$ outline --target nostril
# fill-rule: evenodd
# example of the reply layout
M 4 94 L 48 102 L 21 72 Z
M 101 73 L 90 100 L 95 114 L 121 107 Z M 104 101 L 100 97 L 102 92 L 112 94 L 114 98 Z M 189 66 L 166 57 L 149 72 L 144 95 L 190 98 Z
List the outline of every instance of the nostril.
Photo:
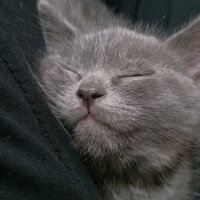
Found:
M 82 99 L 85 99 L 85 92 L 82 90 L 78 90 L 77 92 L 77 96 Z
M 97 92 L 93 92 L 92 94 L 91 92 L 91 98 L 95 99 L 99 98 L 103 96 L 103 94 Z
M 99 91 L 92 88 L 90 89 L 79 89 L 77 92 L 77 96 L 81 99 L 85 101 L 95 100 L 96 99 L 101 97 L 105 95 L 104 93 L 99 90 Z

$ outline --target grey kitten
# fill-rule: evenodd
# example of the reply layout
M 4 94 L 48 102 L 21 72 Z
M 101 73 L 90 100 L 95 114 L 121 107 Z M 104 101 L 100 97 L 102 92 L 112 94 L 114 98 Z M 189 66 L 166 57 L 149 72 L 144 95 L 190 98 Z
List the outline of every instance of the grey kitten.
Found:
M 39 0 L 38 5 L 47 51 L 40 63 L 39 82 L 47 96 L 48 102 L 53 112 L 71 131 L 71 140 L 74 147 L 80 154 L 90 171 L 101 193 L 104 200 L 191 200 L 194 193 L 191 185 L 196 176 L 192 168 L 192 164 L 195 159 L 194 153 L 199 144 L 200 118 L 200 90 L 198 84 L 200 68 L 200 19 L 197 19 L 186 28 L 166 40 L 162 41 L 153 36 L 139 33 L 127 22 L 119 17 L 114 16 L 101 2 L 90 0 Z

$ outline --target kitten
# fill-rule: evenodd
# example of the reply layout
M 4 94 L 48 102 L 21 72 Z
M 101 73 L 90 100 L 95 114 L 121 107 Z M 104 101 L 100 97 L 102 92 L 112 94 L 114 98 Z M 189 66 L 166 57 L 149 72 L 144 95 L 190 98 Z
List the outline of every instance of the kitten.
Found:
M 39 0 L 38 5 L 47 51 L 40 63 L 39 78 L 40 84 L 47 95 L 48 103 L 53 112 L 71 132 L 71 140 L 74 147 L 80 154 L 90 171 L 101 193 L 104 200 L 191 200 L 193 193 L 191 184 L 196 176 L 192 169 L 195 150 L 199 145 L 200 117 L 200 90 L 198 84 L 200 68 L 200 18 L 196 20 L 187 27 L 166 40 L 158 40 L 156 37 L 139 33 L 127 22 L 119 17 L 114 16 L 101 2 L 92 0 Z

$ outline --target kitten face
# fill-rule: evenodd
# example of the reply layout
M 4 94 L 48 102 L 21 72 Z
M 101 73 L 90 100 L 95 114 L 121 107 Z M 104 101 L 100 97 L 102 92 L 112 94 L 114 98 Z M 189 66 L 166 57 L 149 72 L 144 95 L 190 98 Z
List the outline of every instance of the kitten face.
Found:
M 191 140 L 190 130 L 190 126 L 197 122 L 193 115 L 195 99 L 190 99 L 190 94 L 194 89 L 190 79 L 186 78 L 180 73 L 174 70 L 179 64 L 174 55 L 168 51 L 168 49 L 156 39 L 138 35 L 127 30 L 117 29 L 112 31 L 108 30 L 95 34 L 88 34 L 74 40 L 72 49 L 62 48 L 55 55 L 51 55 L 45 59 L 45 69 L 50 68 L 44 72 L 45 79 L 48 79 L 47 90 L 55 94 L 55 88 L 57 88 L 54 98 L 56 103 L 52 108 L 57 115 L 73 130 L 73 140 L 74 146 L 82 152 L 87 153 L 92 157 L 103 158 L 112 155 L 120 154 L 134 157 L 134 155 L 145 157 L 152 165 L 166 164 L 186 147 Z M 77 96 L 77 92 L 84 83 L 88 88 L 92 88 L 95 84 L 102 88 L 106 92 L 103 96 L 95 99 L 88 109 L 84 104 L 83 100 Z M 183 82 L 187 87 L 182 89 Z M 189 101 L 191 106 L 187 107 Z
M 182 159 L 183 155 L 187 152 L 194 137 L 199 119 L 199 113 L 200 107 L 198 100 L 200 96 L 197 88 L 191 78 L 184 73 L 187 64 L 177 50 L 172 48 L 170 43 L 173 39 L 168 42 L 160 42 L 156 38 L 142 35 L 128 29 L 119 27 L 82 34 L 66 22 L 60 21 L 58 15 L 56 21 L 60 23 L 59 27 L 65 26 L 65 31 L 60 30 L 55 33 L 48 30 L 45 32 L 46 36 L 48 52 L 46 56 L 41 63 L 40 79 L 41 83 L 49 98 L 49 103 L 53 111 L 72 131 L 72 142 L 77 150 L 93 159 L 101 160 L 108 159 L 113 160 L 117 158 L 118 162 L 125 166 L 140 159 L 145 163 L 145 167 L 155 168 L 160 169 L 164 166 L 173 166 L 176 161 Z M 57 40 L 53 39 L 55 34 Z

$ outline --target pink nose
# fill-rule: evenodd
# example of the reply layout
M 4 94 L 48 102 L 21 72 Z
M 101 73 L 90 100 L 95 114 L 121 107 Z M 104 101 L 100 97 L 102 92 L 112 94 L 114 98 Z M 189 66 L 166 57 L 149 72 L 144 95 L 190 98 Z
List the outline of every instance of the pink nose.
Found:
M 89 83 L 85 83 L 81 84 L 76 94 L 78 95 L 76 96 L 82 100 L 84 105 L 88 108 L 96 99 L 103 97 L 106 93 L 105 89 L 100 85 L 102 84 L 91 82 L 87 82 Z

